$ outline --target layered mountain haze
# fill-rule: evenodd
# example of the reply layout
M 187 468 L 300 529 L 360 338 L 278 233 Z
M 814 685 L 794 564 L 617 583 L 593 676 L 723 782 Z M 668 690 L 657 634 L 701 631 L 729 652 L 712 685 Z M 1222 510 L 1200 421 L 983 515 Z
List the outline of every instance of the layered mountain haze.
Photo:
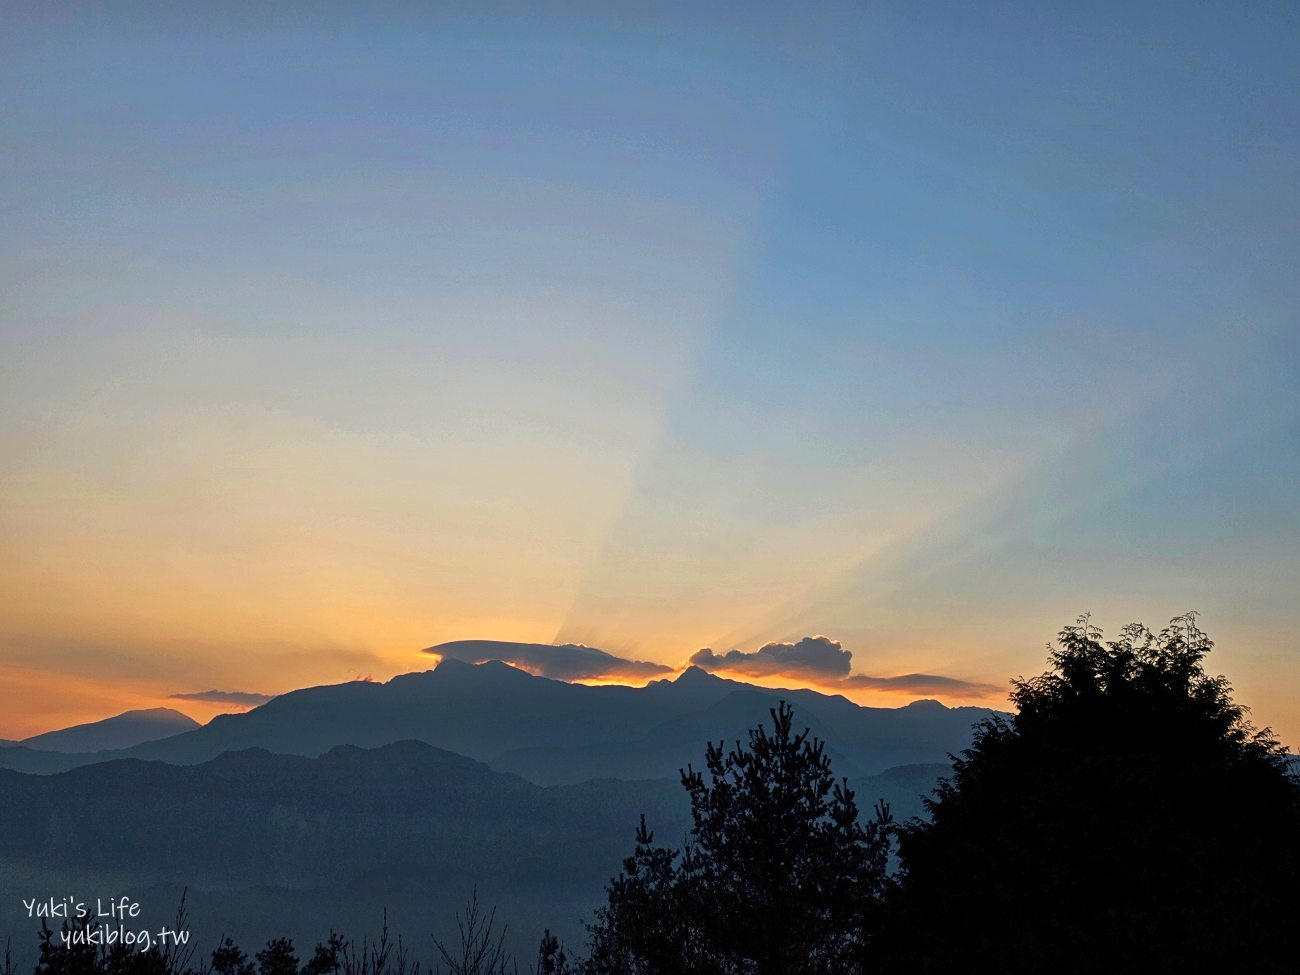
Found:
M 342 745 L 317 758 L 274 754 L 258 748 L 232 752 L 195 766 L 118 759 L 44 777 L 0 770 L 0 794 L 6 813 L 0 820 L 0 897 L 12 904 L 31 894 L 32 877 L 59 890 L 128 890 L 150 910 L 149 921 L 165 920 L 187 888 L 194 937 L 206 951 L 225 933 L 248 945 L 286 934 L 307 945 L 331 928 L 374 934 L 386 909 L 390 921 L 423 949 L 431 925 L 444 938 L 467 893 L 476 887 L 508 916 L 521 953 L 531 949 L 541 927 L 562 925 L 569 936 L 580 935 L 578 917 L 596 905 L 604 882 L 616 869 L 640 812 L 675 834 L 684 830 L 688 808 L 676 782 L 599 783 L 548 790 L 424 743 L 405 741 L 370 750 Z M 11 936 L 20 954 L 35 945 L 35 927 L 6 911 L 0 935 Z
M 225 932 L 250 945 L 285 933 L 305 943 L 333 926 L 358 934 L 376 934 L 386 907 L 390 921 L 411 934 L 451 920 L 473 888 L 511 920 L 511 948 L 527 956 L 538 931 L 549 927 L 576 944 L 627 851 L 640 815 L 666 840 L 679 841 L 689 826 L 689 802 L 679 780 L 682 768 L 703 765 L 707 741 L 742 741 L 783 699 L 792 703 L 798 722 L 824 741 L 835 771 L 859 791 L 864 811 L 883 798 L 901 819 L 922 813 L 921 799 L 950 768 L 947 757 L 970 744 L 973 723 L 994 713 L 986 708 L 953 708 L 924 699 L 900 708 L 872 708 L 808 689 L 775 689 L 724 678 L 697 667 L 641 687 L 574 683 L 537 675 L 487 656 L 508 653 L 577 679 L 618 659 L 591 648 L 467 641 L 443 646 L 437 668 L 377 682 L 357 681 L 292 690 L 244 713 L 220 715 L 203 727 L 164 709 L 50 733 L 0 750 L 0 897 L 17 904 L 35 876 L 44 884 L 127 889 L 164 911 L 188 888 L 195 934 L 208 941 Z M 83 748 L 141 728 L 142 721 L 157 731 L 186 730 L 116 748 L 58 752 L 30 747 L 36 742 Z
M 0 753 L 0 796 L 8 813 L 0 825 L 0 896 L 18 897 L 23 876 L 127 884 L 157 904 L 171 904 L 187 886 L 200 936 L 234 933 L 249 943 L 287 931 L 303 939 L 319 935 L 322 924 L 373 931 L 384 906 L 409 930 L 433 917 L 451 919 L 465 893 L 478 886 L 526 935 L 515 948 L 526 953 L 536 929 L 549 926 L 578 940 L 607 880 L 615 873 L 641 813 L 667 838 L 684 834 L 690 814 L 677 774 L 687 764 L 701 765 L 706 740 L 741 739 L 782 699 L 793 701 L 800 719 L 825 741 L 838 773 L 852 778 L 867 806 L 884 797 L 902 817 L 921 812 L 920 799 L 947 770 L 946 755 L 968 744 L 972 723 L 991 712 L 920 702 L 899 709 L 873 709 L 809 690 L 773 690 L 717 677 L 698 668 L 640 687 L 572 684 L 531 674 L 498 661 L 466 663 L 448 653 L 434 670 L 399 676 L 385 683 L 362 681 L 294 690 L 246 713 L 219 716 L 206 726 L 149 714 L 157 727 L 188 726 L 185 732 L 112 750 L 58 754 L 18 744 Z M 71 746 L 95 740 L 79 727 L 38 738 Z M 124 731 L 132 715 L 93 725 Z
M 868 776 L 899 765 L 943 762 L 970 742 L 972 724 L 994 712 L 984 708 L 948 708 L 936 702 L 919 702 L 897 709 L 866 708 L 839 696 L 802 689 L 776 690 L 717 677 L 692 666 L 674 680 L 653 681 L 644 687 L 575 684 L 534 676 L 496 660 L 474 665 L 447 657 L 434 670 L 398 676 L 385 683 L 361 681 L 294 690 L 244 714 L 219 715 L 207 725 L 170 737 L 125 748 L 69 755 L 8 748 L 0 752 L 0 767 L 45 774 L 120 757 L 188 764 L 203 762 L 229 751 L 257 748 L 283 754 L 318 756 L 339 745 L 374 747 L 413 739 L 481 761 L 500 772 L 513 772 L 538 785 L 576 783 L 595 778 L 645 779 L 672 778 L 689 762 L 700 760 L 705 741 L 740 739 L 782 699 L 789 700 L 813 734 L 823 739 L 839 775 Z
M 42 777 L 0 769 L 0 791 L 7 814 L 0 820 L 0 898 L 17 902 L 29 875 L 78 887 L 124 885 L 164 914 L 188 887 L 196 937 L 206 946 L 224 932 L 247 944 L 286 934 L 305 944 L 331 927 L 355 932 L 374 931 L 386 907 L 391 921 L 408 934 L 450 924 L 465 895 L 475 887 L 508 917 L 519 954 L 534 949 L 536 933 L 547 926 L 575 942 L 626 852 L 640 814 L 664 839 L 681 839 L 689 826 L 689 802 L 678 782 L 666 779 L 637 782 L 603 780 L 545 788 L 419 741 L 401 741 L 371 750 L 341 745 L 316 758 L 274 754 L 261 749 L 238 750 L 193 766 L 119 759 Z M 885 797 L 904 817 L 919 811 L 919 798 L 948 766 L 917 766 L 854 781 L 866 805 Z M 22 931 L 4 931 L 21 947 L 27 942 Z

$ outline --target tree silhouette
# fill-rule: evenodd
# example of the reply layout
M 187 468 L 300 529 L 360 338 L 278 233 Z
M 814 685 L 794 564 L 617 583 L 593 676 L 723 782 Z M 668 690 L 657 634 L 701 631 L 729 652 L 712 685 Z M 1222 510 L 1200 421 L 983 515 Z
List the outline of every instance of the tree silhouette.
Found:
M 889 810 L 878 807 L 876 819 L 863 826 L 852 790 L 834 780 L 822 742 L 794 729 L 792 708 L 784 702 L 770 713 L 774 730 L 751 729 L 748 749 L 708 744 L 705 773 L 687 767 L 681 781 L 691 798 L 693 825 L 688 842 L 680 852 L 656 846 L 642 816 L 634 852 L 608 888 L 608 899 L 591 928 L 589 970 L 612 975 L 663 973 L 752 973 L 758 975 L 853 972 L 861 965 L 876 906 L 886 882 Z
M 538 955 L 535 970 L 535 975 L 574 975 L 575 969 L 571 962 L 565 949 L 557 937 L 546 929 L 539 945 Z
M 496 909 L 485 910 L 478 898 L 476 887 L 467 902 L 464 915 L 457 913 L 456 920 L 460 945 L 453 946 L 435 938 L 434 945 L 451 975 L 506 975 L 514 966 L 514 960 L 505 949 L 506 927 L 497 925 Z
M 326 941 L 317 945 L 312 956 L 300 967 L 301 975 L 337 975 L 341 968 L 349 946 L 348 941 L 336 932 L 331 930 Z
M 254 969 L 253 963 L 248 959 L 246 955 L 229 937 L 223 937 L 218 946 L 212 953 L 210 970 L 215 975 L 253 975 Z
M 34 975 L 101 975 L 102 965 L 98 949 L 86 941 L 73 937 L 74 933 L 90 931 L 91 923 L 89 918 L 74 918 L 62 922 L 58 931 L 51 929 L 45 919 L 41 919 L 39 956 Z
M 269 941 L 263 949 L 256 954 L 259 975 L 298 975 L 298 962 L 292 941 L 286 938 L 279 938 Z
M 992 965 L 1005 972 L 1280 970 L 1294 961 L 1277 925 L 1296 914 L 1300 797 L 1281 748 L 1268 731 L 1253 728 L 1244 708 L 1232 702 L 1226 678 L 1207 676 L 1201 663 L 1213 645 L 1189 612 L 1157 634 L 1135 623 L 1107 643 L 1087 616 L 1061 631 L 1046 674 L 1014 682 L 1014 716 L 981 723 L 971 748 L 955 761 L 953 774 L 927 803 L 931 821 L 913 821 L 900 831 L 901 876 L 886 946 L 887 959 L 920 971 L 980 970 Z

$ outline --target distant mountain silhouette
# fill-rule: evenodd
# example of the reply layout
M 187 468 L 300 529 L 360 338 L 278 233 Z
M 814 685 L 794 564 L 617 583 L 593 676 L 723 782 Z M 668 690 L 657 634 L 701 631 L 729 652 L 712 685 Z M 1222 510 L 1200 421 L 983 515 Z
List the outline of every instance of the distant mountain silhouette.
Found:
M 36 735 L 15 743 L 29 749 L 77 754 L 129 748 L 136 745 L 165 738 L 201 727 L 199 723 L 179 711 L 161 708 L 133 710 L 108 718 Z
M 243 714 L 219 715 L 208 725 L 165 739 L 118 750 L 74 755 L 52 755 L 18 748 L 0 750 L 0 767 L 43 774 L 122 757 L 186 764 L 204 762 L 226 752 L 255 747 L 290 755 L 318 756 L 339 745 L 374 747 L 405 739 L 418 740 L 486 763 L 499 772 L 513 772 L 538 785 L 573 784 L 596 778 L 644 779 L 673 778 L 686 763 L 699 760 L 705 741 L 742 739 L 755 720 L 783 698 L 793 703 L 799 720 L 825 741 L 838 774 L 857 778 L 900 765 L 940 763 L 970 744 L 972 724 L 993 712 L 984 708 L 949 708 L 932 701 L 894 709 L 861 707 L 843 697 L 801 689 L 777 691 L 718 677 L 692 667 L 674 680 L 657 680 L 642 688 L 572 684 L 534 676 L 500 662 L 469 664 L 447 659 L 434 670 L 397 676 L 386 683 L 357 682 L 295 690 Z
M 370 749 L 341 745 L 314 759 L 253 749 L 227 753 L 202 764 L 179 766 L 154 761 L 118 760 L 39 777 L 0 769 L 0 904 L 19 904 L 35 877 L 80 896 L 127 889 L 161 920 L 188 886 L 196 936 L 206 945 L 224 931 L 246 944 L 287 933 L 306 941 L 332 926 L 354 933 L 377 926 L 383 906 L 403 931 L 426 931 L 439 920 L 449 923 L 473 886 L 498 905 L 520 937 L 519 951 L 533 950 L 537 933 L 546 926 L 580 942 L 580 916 L 590 917 L 632 840 L 634 826 L 642 812 L 666 840 L 679 841 L 689 824 L 689 802 L 676 778 L 644 782 L 600 781 L 544 788 L 456 754 L 413 740 Z M 919 798 L 949 766 L 899 769 L 853 783 L 868 803 L 883 796 L 901 809 L 920 810 Z M 7 908 L 0 928 L 22 940 Z M 492 680 L 517 680 L 511 675 L 488 670 Z M 699 762 L 703 749 L 699 744 L 688 758 Z

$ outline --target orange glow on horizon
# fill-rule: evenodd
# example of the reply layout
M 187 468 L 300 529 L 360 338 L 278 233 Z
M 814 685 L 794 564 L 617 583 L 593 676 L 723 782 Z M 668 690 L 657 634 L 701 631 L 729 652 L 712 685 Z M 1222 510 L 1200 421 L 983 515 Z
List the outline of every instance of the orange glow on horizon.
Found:
M 170 708 L 204 724 L 218 714 L 250 710 L 247 706 L 174 699 L 141 682 L 130 681 L 108 682 L 80 675 L 54 674 L 30 669 L 5 666 L 0 671 L 0 678 L 14 698 L 23 702 L 23 708 L 7 708 L 0 729 L 0 738 L 20 741 L 26 738 L 67 727 L 103 720 L 131 710 Z
M 176 699 L 170 696 L 180 690 L 157 679 L 147 680 L 129 679 L 107 680 L 30 667 L 0 666 L 0 677 L 12 691 L 12 699 L 24 705 L 8 709 L 0 721 L 0 738 L 17 740 L 65 727 L 101 720 L 129 710 L 164 707 L 179 711 L 204 724 L 219 714 L 242 713 L 252 709 L 253 705 Z M 791 675 L 750 675 L 719 669 L 713 675 L 774 690 L 808 690 L 841 696 L 862 706 L 894 708 L 921 698 L 936 699 L 949 706 L 976 705 L 1005 707 L 1004 695 L 917 693 L 908 689 L 856 688 Z M 397 675 L 433 670 L 443 658 L 421 652 L 376 653 L 372 658 L 382 666 L 363 672 L 359 671 L 331 680 L 284 680 L 289 675 L 280 673 L 281 692 L 303 687 L 344 683 L 352 680 L 385 682 Z M 657 680 L 676 680 L 690 664 L 682 663 L 669 673 L 649 677 L 613 675 L 578 678 L 566 682 L 588 686 L 616 686 L 643 687 Z M 546 676 L 521 662 L 505 661 L 510 666 L 534 676 Z
M 1002 707 L 1005 703 L 1005 695 L 999 693 L 985 694 L 973 693 L 966 695 L 935 693 L 920 693 L 904 688 L 897 689 L 844 687 L 833 682 L 821 682 L 791 675 L 764 675 L 756 676 L 720 669 L 709 673 L 722 679 L 733 680 L 773 690 L 809 690 L 828 695 L 839 695 L 861 706 L 896 708 L 916 700 L 928 699 L 937 700 L 949 707 L 972 705 Z M 690 665 L 683 664 L 671 673 L 643 679 L 612 676 L 577 679 L 567 682 L 589 686 L 615 686 L 644 687 L 657 680 L 675 681 Z M 538 676 L 534 671 L 520 664 L 510 663 L 513 667 Z

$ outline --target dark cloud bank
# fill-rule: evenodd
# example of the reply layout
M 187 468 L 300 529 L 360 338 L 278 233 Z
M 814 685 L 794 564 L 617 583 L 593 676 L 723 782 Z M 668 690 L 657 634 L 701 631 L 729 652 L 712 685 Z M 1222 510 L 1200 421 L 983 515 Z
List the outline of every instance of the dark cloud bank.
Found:
M 768 643 L 752 653 L 734 649 L 720 654 L 708 648 L 695 652 L 689 663 L 708 671 L 721 670 L 747 676 L 763 677 L 778 676 L 796 678 L 845 689 L 866 689 L 915 694 L 943 694 L 976 697 L 990 696 L 1004 690 L 998 686 L 939 675 L 909 674 L 885 677 L 851 674 L 852 652 L 843 648 L 840 642 L 818 635 L 804 638 L 795 643 L 779 642 Z
M 673 668 L 661 664 L 624 659 L 594 648 L 574 644 L 552 645 L 481 640 L 467 640 L 447 643 L 425 649 L 424 652 L 448 659 L 474 664 L 495 660 L 517 666 L 539 676 L 563 680 L 642 678 L 660 677 L 673 673 Z
M 842 648 L 840 643 L 823 636 L 811 636 L 794 643 L 770 642 L 752 653 L 734 649 L 720 655 L 708 648 L 696 652 L 690 659 L 691 664 L 710 671 L 719 669 L 752 676 L 793 676 L 832 680 L 847 677 L 850 672 L 852 653 Z
M 946 695 L 968 697 L 989 697 L 1005 692 L 1003 687 L 939 675 L 917 673 L 883 677 L 851 673 L 852 653 L 836 641 L 821 635 L 806 637 L 794 643 L 772 642 L 751 653 L 733 649 L 721 654 L 707 648 L 694 653 L 688 663 L 707 671 L 722 671 L 740 676 L 761 677 L 786 677 L 844 690 L 865 689 L 916 695 Z M 630 680 L 662 677 L 675 673 L 675 668 L 656 663 L 626 659 L 594 648 L 575 644 L 553 645 L 483 640 L 452 641 L 422 651 L 446 659 L 472 664 L 498 660 L 544 677 L 568 681 L 597 679 Z

